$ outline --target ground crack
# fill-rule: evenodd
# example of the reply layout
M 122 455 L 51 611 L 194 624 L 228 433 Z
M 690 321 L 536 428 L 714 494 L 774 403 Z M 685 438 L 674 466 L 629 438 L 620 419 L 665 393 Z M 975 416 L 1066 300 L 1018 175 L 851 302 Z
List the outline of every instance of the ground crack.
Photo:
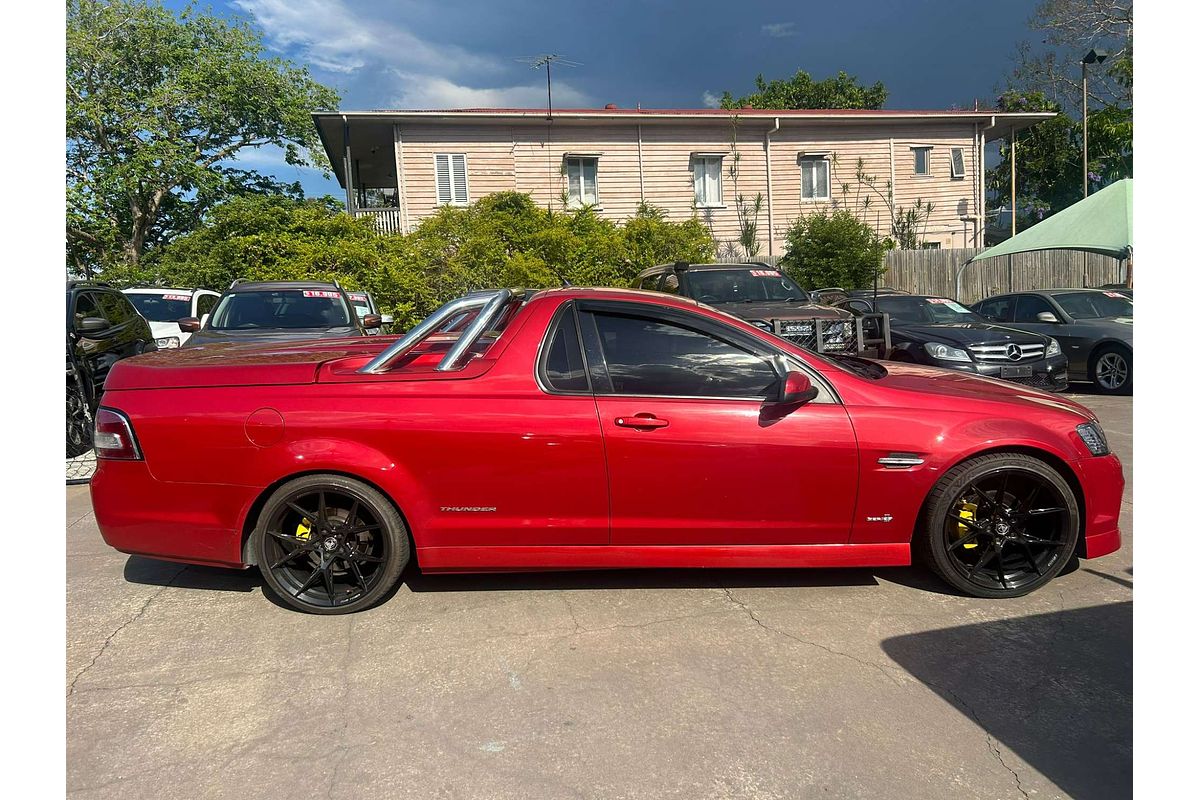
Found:
M 931 683 L 930 685 L 950 695 L 959 706 L 966 709 L 979 727 L 984 731 L 988 748 L 998 763 L 1013 776 L 1016 787 L 1025 798 L 1030 798 L 1029 794 L 1022 785 L 1019 773 L 1006 763 L 994 738 L 984 725 L 972 705 L 968 703 L 955 691 L 947 687 Z
M 745 613 L 758 626 L 769 633 L 779 635 L 805 645 L 817 648 L 831 654 L 849 659 L 863 666 L 877 670 L 895 685 L 902 686 L 902 682 L 898 680 L 889 671 L 890 667 L 857 657 L 851 654 L 836 650 L 820 643 L 803 638 L 782 630 L 766 625 L 748 605 L 734 596 L 731 589 L 723 588 L 724 593 L 730 602 Z
M 164 584 L 156 591 L 150 595 L 138 610 L 128 619 L 122 623 L 109 634 L 88 664 L 81 669 L 72 679 L 67 692 L 67 697 L 72 696 L 76 691 L 77 684 L 82 677 L 93 668 L 100 658 L 106 651 L 114 639 L 120 632 L 143 616 L 153 601 L 173 585 L 175 580 L 186 570 L 188 566 L 183 566 Z
M 349 724 L 349 717 L 344 722 L 338 740 L 337 748 L 338 756 L 330 775 L 330 779 L 326 793 L 328 800 L 333 800 L 333 794 L 344 762 L 350 749 L 345 740 Z M 342 699 L 343 703 L 350 698 L 350 683 L 349 670 L 352 658 L 354 635 L 355 615 L 349 615 L 346 646 L 342 668 L 343 680 L 343 688 Z

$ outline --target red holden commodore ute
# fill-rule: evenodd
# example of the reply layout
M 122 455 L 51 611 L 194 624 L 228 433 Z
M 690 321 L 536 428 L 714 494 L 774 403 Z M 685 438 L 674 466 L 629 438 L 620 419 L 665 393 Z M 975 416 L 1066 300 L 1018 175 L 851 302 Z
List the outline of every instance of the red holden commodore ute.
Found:
M 641 291 L 569 288 L 532 292 L 501 289 L 452 300 L 405 335 L 298 343 L 220 344 L 149 354 L 114 365 L 94 424 L 98 465 L 91 488 L 96 517 L 106 543 L 125 553 L 189 563 L 260 569 L 270 589 L 298 610 L 324 614 L 357 612 L 386 597 L 411 559 L 426 573 L 661 567 L 879 567 L 908 565 L 916 553 L 951 586 L 970 595 L 1001 599 L 1029 593 L 1052 580 L 1073 556 L 1095 558 L 1118 550 L 1123 473 L 1094 414 L 1073 401 L 1019 385 L 931 367 L 816 355 L 741 320 L 684 298 Z

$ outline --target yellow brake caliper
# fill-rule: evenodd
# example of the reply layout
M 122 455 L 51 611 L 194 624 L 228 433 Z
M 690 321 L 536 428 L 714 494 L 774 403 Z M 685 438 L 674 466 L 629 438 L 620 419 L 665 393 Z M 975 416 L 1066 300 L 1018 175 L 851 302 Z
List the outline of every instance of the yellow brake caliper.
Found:
M 970 522 L 975 522 L 976 516 L 977 504 L 963 501 L 959 510 L 958 516 Z M 957 538 L 962 539 L 970 533 L 968 526 L 957 522 L 956 527 Z M 973 549 L 979 546 L 977 540 L 963 544 L 963 549 Z
M 307 518 L 303 518 L 297 528 L 295 534 L 296 538 L 302 540 L 307 541 L 311 534 L 311 523 Z

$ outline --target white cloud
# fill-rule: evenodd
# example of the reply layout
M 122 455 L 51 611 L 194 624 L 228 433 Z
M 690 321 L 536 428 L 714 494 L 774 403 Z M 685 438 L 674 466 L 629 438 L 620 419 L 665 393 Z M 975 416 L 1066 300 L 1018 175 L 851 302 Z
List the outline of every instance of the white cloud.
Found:
M 400 90 L 391 103 L 391 107 L 401 109 L 473 108 L 494 107 L 521 108 L 546 108 L 546 90 L 544 84 L 536 82 L 525 85 L 489 88 L 477 88 L 459 84 L 446 78 L 395 70 L 391 72 L 402 82 Z M 563 81 L 555 81 L 553 85 L 554 106 L 558 108 L 579 108 L 592 106 L 592 99 Z
M 702 93 L 702 103 L 704 108 L 719 108 L 721 104 L 721 96 L 707 90 Z
M 763 24 L 761 29 L 763 34 L 772 38 L 783 38 L 793 36 L 796 34 L 795 28 L 796 22 L 782 22 L 778 23 Z
M 300 59 L 318 68 L 339 73 L 352 73 L 373 62 L 380 62 L 389 66 L 453 72 L 494 68 L 496 64 L 454 45 L 427 41 L 401 26 L 378 17 L 378 7 L 364 14 L 348 7 L 344 0 L 233 0 L 234 5 L 255 17 L 273 47 L 295 51 Z
M 531 78 L 530 83 L 495 87 L 475 86 L 481 76 L 485 81 L 513 64 L 472 53 L 460 47 L 422 38 L 400 23 L 386 19 L 386 12 L 396 9 L 378 4 L 362 5 L 340 0 L 232 0 L 233 5 L 255 17 L 271 46 L 319 69 L 344 74 L 372 71 L 397 77 L 401 83 L 395 95 L 384 103 L 392 108 L 545 107 L 545 88 L 539 77 Z M 564 81 L 554 82 L 554 106 L 559 107 L 586 107 L 594 101 Z

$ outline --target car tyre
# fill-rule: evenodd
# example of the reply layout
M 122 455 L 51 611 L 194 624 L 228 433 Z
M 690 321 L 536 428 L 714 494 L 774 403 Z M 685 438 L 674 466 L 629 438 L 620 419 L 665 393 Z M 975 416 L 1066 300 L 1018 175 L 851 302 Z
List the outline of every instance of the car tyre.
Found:
M 384 494 L 362 481 L 336 474 L 317 474 L 288 481 L 270 495 L 259 514 L 251 540 L 254 556 L 267 584 L 283 602 L 300 611 L 323 615 L 352 613 L 372 607 L 392 591 L 411 556 L 409 532 L 398 510 Z
M 87 415 L 87 402 L 77 385 L 68 382 L 66 389 L 66 459 L 75 458 L 84 454 L 92 449 L 92 427 Z
M 1127 395 L 1132 393 L 1133 375 L 1132 353 L 1124 347 L 1109 344 L 1100 347 L 1093 353 L 1089 366 L 1089 378 L 1100 393 L 1111 395 Z
M 1076 495 L 1060 473 L 1044 461 L 1025 454 L 1003 453 L 975 457 L 949 470 L 932 490 L 926 502 L 914 546 L 920 556 L 944 581 L 963 593 L 977 597 L 996 599 L 1019 597 L 1037 589 L 1054 579 L 1067 565 L 1076 548 L 1081 518 Z

